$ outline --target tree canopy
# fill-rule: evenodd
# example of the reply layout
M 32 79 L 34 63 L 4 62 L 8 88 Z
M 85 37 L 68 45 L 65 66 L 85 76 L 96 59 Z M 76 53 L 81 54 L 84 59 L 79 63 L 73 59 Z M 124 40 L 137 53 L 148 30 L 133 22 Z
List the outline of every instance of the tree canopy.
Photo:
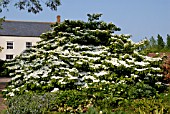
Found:
M 61 5 L 60 0 L 44 0 L 46 1 L 42 0 L 16 0 L 14 3 L 14 6 L 20 10 L 28 10 L 28 12 L 30 12 L 35 13 L 35 14 L 40 12 L 44 10 L 43 9 L 42 5 L 44 4 L 52 10 L 56 11 L 58 6 Z M 8 5 L 11 3 L 13 3 L 13 1 L 9 0 L 0 0 L 0 11 L 1 13 L 3 8 L 4 10 L 4 8 L 8 10 Z

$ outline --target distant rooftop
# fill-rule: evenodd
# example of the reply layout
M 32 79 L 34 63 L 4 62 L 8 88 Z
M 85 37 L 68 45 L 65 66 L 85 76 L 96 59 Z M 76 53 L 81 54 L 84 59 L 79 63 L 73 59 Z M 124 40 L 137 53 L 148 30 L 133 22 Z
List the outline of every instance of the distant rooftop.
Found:
M 15 36 L 30 37 L 37 37 L 41 35 L 43 33 L 49 31 L 51 27 L 49 26 L 53 23 L 51 22 L 52 23 L 48 22 L 37 22 L 21 21 L 16 21 L 4 20 L 6 21 L 2 23 L 2 28 L 4 29 L 0 29 L 0 36 Z

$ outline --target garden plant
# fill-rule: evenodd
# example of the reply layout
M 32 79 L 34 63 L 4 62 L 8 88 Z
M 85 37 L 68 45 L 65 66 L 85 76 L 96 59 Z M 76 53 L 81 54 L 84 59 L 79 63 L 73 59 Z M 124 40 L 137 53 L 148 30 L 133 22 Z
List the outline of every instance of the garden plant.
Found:
M 48 93 L 55 96 L 54 99 L 49 101 L 51 105 L 43 109 L 46 111 L 67 112 L 83 112 L 88 110 L 88 107 L 96 107 L 96 110 L 104 110 L 106 109 L 111 111 L 115 108 L 123 103 L 133 99 L 140 99 L 150 97 L 155 97 L 166 90 L 168 86 L 164 82 L 164 76 L 160 65 L 162 61 L 161 57 L 154 58 L 142 55 L 138 52 L 139 48 L 147 43 L 147 39 L 135 44 L 130 38 L 130 35 L 118 34 L 114 33 L 121 30 L 112 23 L 107 23 L 103 21 L 100 21 L 101 14 L 88 14 L 88 21 L 86 22 L 78 20 L 64 20 L 63 22 L 54 24 L 51 30 L 41 35 L 41 41 L 35 46 L 29 49 L 25 50 L 25 52 L 18 56 L 13 60 L 7 63 L 8 69 L 10 69 L 10 75 L 12 79 L 3 93 L 8 100 L 9 111 L 16 108 L 14 108 L 14 102 L 10 102 L 10 98 L 14 101 L 16 100 L 12 98 L 20 99 L 16 96 L 31 95 L 36 96 L 36 94 L 44 95 Z

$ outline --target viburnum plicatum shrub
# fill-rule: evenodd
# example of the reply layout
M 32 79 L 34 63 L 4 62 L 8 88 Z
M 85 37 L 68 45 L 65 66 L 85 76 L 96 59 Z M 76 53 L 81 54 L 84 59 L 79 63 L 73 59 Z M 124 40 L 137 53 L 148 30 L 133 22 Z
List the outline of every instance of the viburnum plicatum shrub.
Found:
M 128 98 L 145 97 L 143 96 L 153 95 L 166 89 L 166 87 L 163 81 L 164 76 L 162 75 L 162 71 L 160 67 L 160 63 L 162 62 L 162 58 L 153 58 L 139 54 L 138 49 L 142 45 L 144 45 L 147 40 L 144 40 L 138 43 L 134 43 L 130 38 L 130 35 L 123 35 L 125 34 L 117 35 L 113 33 L 116 31 L 121 30 L 112 23 L 108 23 L 99 20 L 100 14 L 88 14 L 88 21 L 86 22 L 78 20 L 79 21 L 71 20 L 66 20 L 60 23 L 53 24 L 51 31 L 44 33 L 40 36 L 41 40 L 37 45 L 27 50 L 15 59 L 8 63 L 8 67 L 11 71 L 10 75 L 12 79 L 5 91 L 6 97 L 32 92 L 42 93 L 49 92 L 53 92 L 65 90 L 70 90 L 87 91 L 87 94 L 93 94 L 94 98 L 96 93 L 99 94 L 101 93 L 114 96 Z

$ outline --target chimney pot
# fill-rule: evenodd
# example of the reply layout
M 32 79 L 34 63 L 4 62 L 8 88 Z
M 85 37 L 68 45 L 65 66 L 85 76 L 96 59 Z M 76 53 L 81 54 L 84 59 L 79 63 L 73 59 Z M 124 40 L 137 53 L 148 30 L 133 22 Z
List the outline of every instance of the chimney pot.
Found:
M 59 14 L 57 17 L 57 22 L 60 23 L 60 18 L 61 18 Z

